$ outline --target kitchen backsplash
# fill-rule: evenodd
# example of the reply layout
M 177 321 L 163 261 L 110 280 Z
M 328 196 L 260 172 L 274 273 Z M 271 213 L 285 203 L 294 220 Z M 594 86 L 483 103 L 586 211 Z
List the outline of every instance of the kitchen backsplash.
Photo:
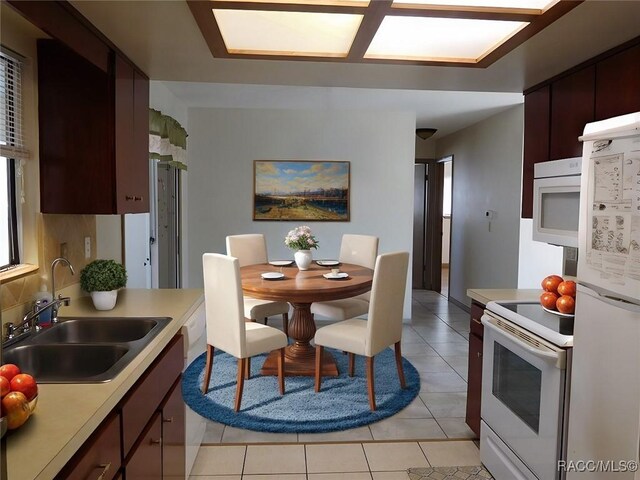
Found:
M 35 293 L 39 291 L 42 284 L 47 285 L 47 290 L 51 289 L 50 274 L 50 266 L 52 261 L 61 254 L 61 244 L 66 243 L 66 256 L 73 266 L 76 274 L 72 275 L 68 268 L 62 265 L 56 267 L 56 289 L 58 290 L 80 282 L 80 271 L 91 261 L 96 259 L 96 217 L 92 215 L 60 215 L 40 214 L 38 220 L 38 256 L 40 269 L 37 273 L 8 282 L 0 286 L 1 307 L 3 311 L 31 302 Z M 91 237 L 91 255 L 89 259 L 85 259 L 84 237 Z

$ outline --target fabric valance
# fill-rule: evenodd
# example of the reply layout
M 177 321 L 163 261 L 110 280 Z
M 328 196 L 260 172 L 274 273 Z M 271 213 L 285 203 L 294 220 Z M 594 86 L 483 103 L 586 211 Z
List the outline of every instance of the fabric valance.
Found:
M 188 135 L 186 131 L 177 120 L 154 109 L 149 109 L 149 145 L 150 159 L 156 159 L 171 164 L 177 168 L 187 170 L 186 159 L 186 140 Z

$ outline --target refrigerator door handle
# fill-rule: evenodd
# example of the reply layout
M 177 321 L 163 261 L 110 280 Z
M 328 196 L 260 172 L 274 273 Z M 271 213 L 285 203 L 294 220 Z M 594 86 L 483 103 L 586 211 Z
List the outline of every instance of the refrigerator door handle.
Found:
M 640 313 L 640 304 L 611 294 L 602 290 L 595 286 L 584 282 L 579 282 L 577 288 L 584 293 L 596 298 L 603 302 L 618 308 L 635 312 Z

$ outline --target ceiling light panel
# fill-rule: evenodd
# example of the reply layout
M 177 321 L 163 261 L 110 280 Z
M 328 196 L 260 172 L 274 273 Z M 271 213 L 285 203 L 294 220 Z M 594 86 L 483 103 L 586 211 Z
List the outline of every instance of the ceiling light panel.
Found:
M 284 55 L 301 56 L 346 57 L 362 20 L 362 15 L 350 14 L 243 10 L 212 9 L 228 52 L 234 54 Z
M 474 63 L 478 61 L 527 25 L 527 22 L 420 17 L 387 16 L 383 20 L 366 53 L 364 58 L 428 61 L 444 61 Z
M 431 6 L 468 7 L 494 8 L 523 9 L 545 10 L 557 2 L 559 0 L 468 0 L 394 0 L 394 4 L 422 5 L 427 6 Z
M 253 3 L 287 4 L 300 5 L 312 5 L 335 6 L 339 6 L 344 7 L 348 6 L 367 7 L 371 0 L 249 0 Z M 215 0 L 219 1 L 239 3 L 246 3 L 248 0 Z

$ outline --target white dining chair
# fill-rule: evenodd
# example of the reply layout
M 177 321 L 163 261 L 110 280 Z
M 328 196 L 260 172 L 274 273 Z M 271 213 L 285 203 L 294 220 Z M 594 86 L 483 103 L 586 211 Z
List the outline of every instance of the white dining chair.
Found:
M 240 409 L 245 377 L 250 367 L 248 362 L 252 356 L 279 349 L 278 364 L 278 382 L 281 395 L 285 393 L 284 378 L 284 349 L 288 343 L 287 336 L 278 329 L 246 320 L 244 316 L 243 298 L 238 259 L 220 254 L 207 253 L 203 254 L 203 268 L 206 320 L 206 330 L 207 344 L 205 373 L 201 391 L 206 394 L 211 376 L 215 348 L 222 350 L 238 359 L 237 382 L 234 408 L 237 413 Z
M 375 264 L 378 251 L 378 237 L 366 235 L 344 234 L 342 238 L 340 252 L 338 260 L 342 263 L 348 263 L 362 266 L 373 269 Z M 320 315 L 325 318 L 338 321 L 365 315 L 369 311 L 370 291 L 356 296 L 344 299 L 313 303 L 311 307 L 311 313 Z
M 389 346 L 394 344 L 396 364 L 401 388 L 406 387 L 402 363 L 401 344 L 403 311 L 409 256 L 409 252 L 395 252 L 379 255 L 375 264 L 370 306 L 368 313 L 368 320 L 358 319 L 350 319 L 323 327 L 317 330 L 314 340 L 316 347 L 315 391 L 320 392 L 322 372 L 321 368 L 324 348 L 329 347 L 344 351 L 349 353 L 349 375 L 354 376 L 355 355 L 366 356 L 366 369 L 370 410 L 376 411 L 374 380 L 374 356 Z
M 226 246 L 227 254 L 238 259 L 240 263 L 240 267 L 268 262 L 266 242 L 264 235 L 260 234 L 245 234 L 241 235 L 226 236 Z M 268 317 L 281 314 L 283 321 L 283 330 L 288 337 L 288 326 L 289 320 L 288 316 L 289 308 L 289 303 L 281 301 L 263 300 L 247 296 L 244 296 L 244 316 L 255 321 L 258 319 L 264 319 L 265 326 L 268 321 Z

